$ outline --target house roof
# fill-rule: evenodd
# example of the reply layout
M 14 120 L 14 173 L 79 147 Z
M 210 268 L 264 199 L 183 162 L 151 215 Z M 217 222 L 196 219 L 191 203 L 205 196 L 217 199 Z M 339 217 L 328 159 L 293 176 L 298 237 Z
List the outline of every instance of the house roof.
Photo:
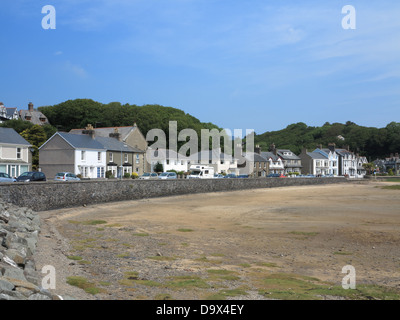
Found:
M 322 160 L 326 160 L 328 159 L 327 156 L 324 155 L 318 152 L 307 152 L 308 157 L 309 156 L 313 159 Z
M 114 138 L 108 137 L 96 137 L 95 140 L 102 144 L 106 150 L 111 151 L 117 151 L 128 152 L 143 153 L 145 152 L 141 150 L 136 148 L 131 147 L 125 143 Z
M 7 118 L 12 118 L 17 109 L 18 108 L 6 108 L 7 116 Z
M 62 132 L 58 132 L 55 134 L 57 134 L 73 147 L 76 149 L 89 149 L 102 150 L 106 150 L 106 149 L 103 144 L 96 140 L 91 138 L 89 135 L 79 135 Z
M 249 159 L 254 162 L 267 162 L 268 160 L 266 158 L 259 154 L 255 152 L 247 152 L 242 154 L 247 159 Z
M 34 124 L 39 125 L 47 124 L 49 123 L 47 118 L 44 114 L 39 111 L 33 110 L 34 111 L 24 110 L 20 110 L 19 113 L 20 118 L 25 121 L 29 121 Z M 31 120 L 26 120 L 26 116 L 30 116 L 31 118 Z M 39 119 L 43 118 L 46 120 L 43 122 Z
M 118 128 L 118 133 L 120 133 L 123 140 L 125 139 L 134 128 L 138 128 L 135 126 L 127 126 L 125 127 L 112 127 L 98 128 L 94 128 L 96 137 L 109 137 L 110 133 L 114 133 L 116 128 Z M 73 129 L 68 133 L 75 134 L 82 134 L 82 130 L 86 130 L 84 129 Z
M 0 127 L 0 143 L 14 144 L 19 145 L 23 145 L 30 146 L 31 144 L 24 139 L 21 135 L 17 133 L 14 129 L 10 128 L 6 128 Z
M 274 154 L 273 152 L 261 152 L 261 156 L 267 159 L 267 161 L 270 157 L 273 161 L 277 161 L 279 158 L 279 156 Z
M 286 160 L 300 160 L 300 157 L 299 157 L 292 152 L 291 150 L 287 149 L 278 149 L 277 152 L 281 158 L 285 159 Z M 284 152 L 289 152 L 293 154 L 289 156 L 290 155 L 284 155 Z

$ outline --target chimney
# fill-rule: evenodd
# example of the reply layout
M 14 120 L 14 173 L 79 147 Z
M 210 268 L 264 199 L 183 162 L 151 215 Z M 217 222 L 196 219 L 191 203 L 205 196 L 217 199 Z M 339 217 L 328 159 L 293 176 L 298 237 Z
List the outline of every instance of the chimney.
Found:
M 117 139 L 119 141 L 121 141 L 121 135 L 118 130 L 118 128 L 115 128 L 113 133 L 111 133 L 110 132 L 109 137 Z
M 32 102 L 31 101 L 28 105 L 28 111 L 30 112 L 34 111 L 34 106 Z
M 274 143 L 272 143 L 269 148 L 269 151 L 273 153 L 275 155 L 277 155 L 277 151 L 276 147 Z
M 256 153 L 261 154 L 261 149 L 259 145 L 256 145 L 254 151 Z
M 329 143 L 328 145 L 328 149 L 333 152 L 335 151 L 336 145 L 335 143 Z
M 86 128 L 83 131 L 82 129 L 82 134 L 86 134 L 90 136 L 93 140 L 95 137 L 95 131 L 92 125 L 90 124 L 88 124 Z
M 322 144 L 318 144 L 316 147 L 321 150 L 322 150 Z

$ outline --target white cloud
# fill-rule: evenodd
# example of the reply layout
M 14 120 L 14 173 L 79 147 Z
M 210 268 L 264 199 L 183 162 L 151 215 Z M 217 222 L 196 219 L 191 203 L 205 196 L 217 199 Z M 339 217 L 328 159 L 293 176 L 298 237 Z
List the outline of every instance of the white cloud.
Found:
M 67 61 L 64 66 L 64 68 L 67 72 L 72 74 L 78 77 L 83 79 L 88 77 L 88 72 L 82 67 L 80 65 L 74 64 L 69 61 Z

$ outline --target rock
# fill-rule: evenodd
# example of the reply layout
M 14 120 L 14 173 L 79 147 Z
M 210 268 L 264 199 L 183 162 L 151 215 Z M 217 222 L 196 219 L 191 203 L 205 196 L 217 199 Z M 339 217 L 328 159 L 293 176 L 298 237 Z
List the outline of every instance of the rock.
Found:
M 12 282 L 10 282 L 7 280 L 0 277 L 0 292 L 6 291 L 10 291 L 14 290 L 15 286 Z
M 40 281 L 40 275 L 36 268 L 34 258 L 35 253 L 40 231 L 40 218 L 35 212 L 28 208 L 22 208 L 3 202 L 0 197 L 0 300 L 62 300 L 63 298 L 39 287 Z
M 29 300 L 52 300 L 52 298 L 46 295 L 38 293 L 37 293 L 30 295 L 28 299 Z

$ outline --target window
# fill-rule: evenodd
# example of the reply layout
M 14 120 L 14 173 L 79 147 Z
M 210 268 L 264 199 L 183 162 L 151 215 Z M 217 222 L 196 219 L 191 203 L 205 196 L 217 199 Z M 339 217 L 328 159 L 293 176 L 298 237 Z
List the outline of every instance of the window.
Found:
M 128 161 L 128 154 L 125 153 L 124 156 L 124 162 L 127 163 Z
M 17 159 L 21 159 L 22 158 L 21 155 L 21 148 L 17 148 Z
M 139 164 L 140 162 L 140 158 L 139 154 L 136 154 L 136 164 Z
M 86 152 L 85 151 L 81 151 L 81 160 L 84 161 L 86 157 Z
M 101 152 L 98 152 L 98 157 L 97 157 L 99 162 L 101 162 Z
M 113 162 L 113 153 L 110 152 L 109 155 L 109 162 Z

